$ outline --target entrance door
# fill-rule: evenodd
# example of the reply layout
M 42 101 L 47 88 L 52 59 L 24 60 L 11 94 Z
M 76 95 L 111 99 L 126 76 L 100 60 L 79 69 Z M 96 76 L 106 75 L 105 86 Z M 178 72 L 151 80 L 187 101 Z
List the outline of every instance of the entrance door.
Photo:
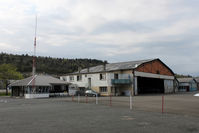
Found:
M 189 92 L 190 90 L 189 86 L 186 86 L 186 91 Z
M 115 91 L 115 96 L 118 96 L 119 94 L 119 87 L 114 87 Z

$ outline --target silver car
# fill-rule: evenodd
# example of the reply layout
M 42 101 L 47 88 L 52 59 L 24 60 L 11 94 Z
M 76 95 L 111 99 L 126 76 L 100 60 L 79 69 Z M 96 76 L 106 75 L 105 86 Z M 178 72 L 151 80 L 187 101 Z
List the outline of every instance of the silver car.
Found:
M 92 90 L 86 90 L 85 93 L 86 96 L 100 96 L 100 94 Z

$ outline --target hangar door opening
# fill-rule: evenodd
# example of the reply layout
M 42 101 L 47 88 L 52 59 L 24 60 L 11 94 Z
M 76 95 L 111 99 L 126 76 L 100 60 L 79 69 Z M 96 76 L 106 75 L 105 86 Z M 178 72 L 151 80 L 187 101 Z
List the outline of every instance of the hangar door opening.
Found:
M 138 85 L 137 83 L 138 87 L 137 85 L 138 89 L 138 94 L 151 94 L 164 93 L 164 79 L 152 78 L 141 77 L 137 77 L 137 81 Z

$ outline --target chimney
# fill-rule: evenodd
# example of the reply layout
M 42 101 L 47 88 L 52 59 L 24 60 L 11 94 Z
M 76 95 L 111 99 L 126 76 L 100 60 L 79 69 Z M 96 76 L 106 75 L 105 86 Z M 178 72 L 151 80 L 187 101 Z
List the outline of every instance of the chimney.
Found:
M 87 71 L 89 74 L 89 67 L 87 67 Z
M 103 63 L 103 71 L 106 71 L 106 66 L 107 62 L 106 59 Z
M 103 66 L 103 70 L 106 71 L 106 63 L 104 63 Z
M 78 73 L 82 72 L 81 71 L 81 67 L 78 67 Z

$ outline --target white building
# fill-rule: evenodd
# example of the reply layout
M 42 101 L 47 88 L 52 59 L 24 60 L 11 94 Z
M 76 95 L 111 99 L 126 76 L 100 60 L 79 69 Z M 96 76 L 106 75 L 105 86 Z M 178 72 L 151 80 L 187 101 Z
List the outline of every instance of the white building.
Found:
M 93 90 L 100 93 L 100 94 L 105 96 L 110 95 L 130 95 L 130 93 L 134 94 L 135 95 L 149 93 L 169 93 L 174 92 L 174 74 L 171 69 L 167 66 L 159 59 L 152 59 L 148 60 L 134 61 L 127 62 L 113 63 L 109 64 L 101 65 L 94 67 L 87 68 L 74 73 L 68 74 L 60 77 L 60 79 L 76 85 L 78 86 L 80 90 L 92 89 Z

